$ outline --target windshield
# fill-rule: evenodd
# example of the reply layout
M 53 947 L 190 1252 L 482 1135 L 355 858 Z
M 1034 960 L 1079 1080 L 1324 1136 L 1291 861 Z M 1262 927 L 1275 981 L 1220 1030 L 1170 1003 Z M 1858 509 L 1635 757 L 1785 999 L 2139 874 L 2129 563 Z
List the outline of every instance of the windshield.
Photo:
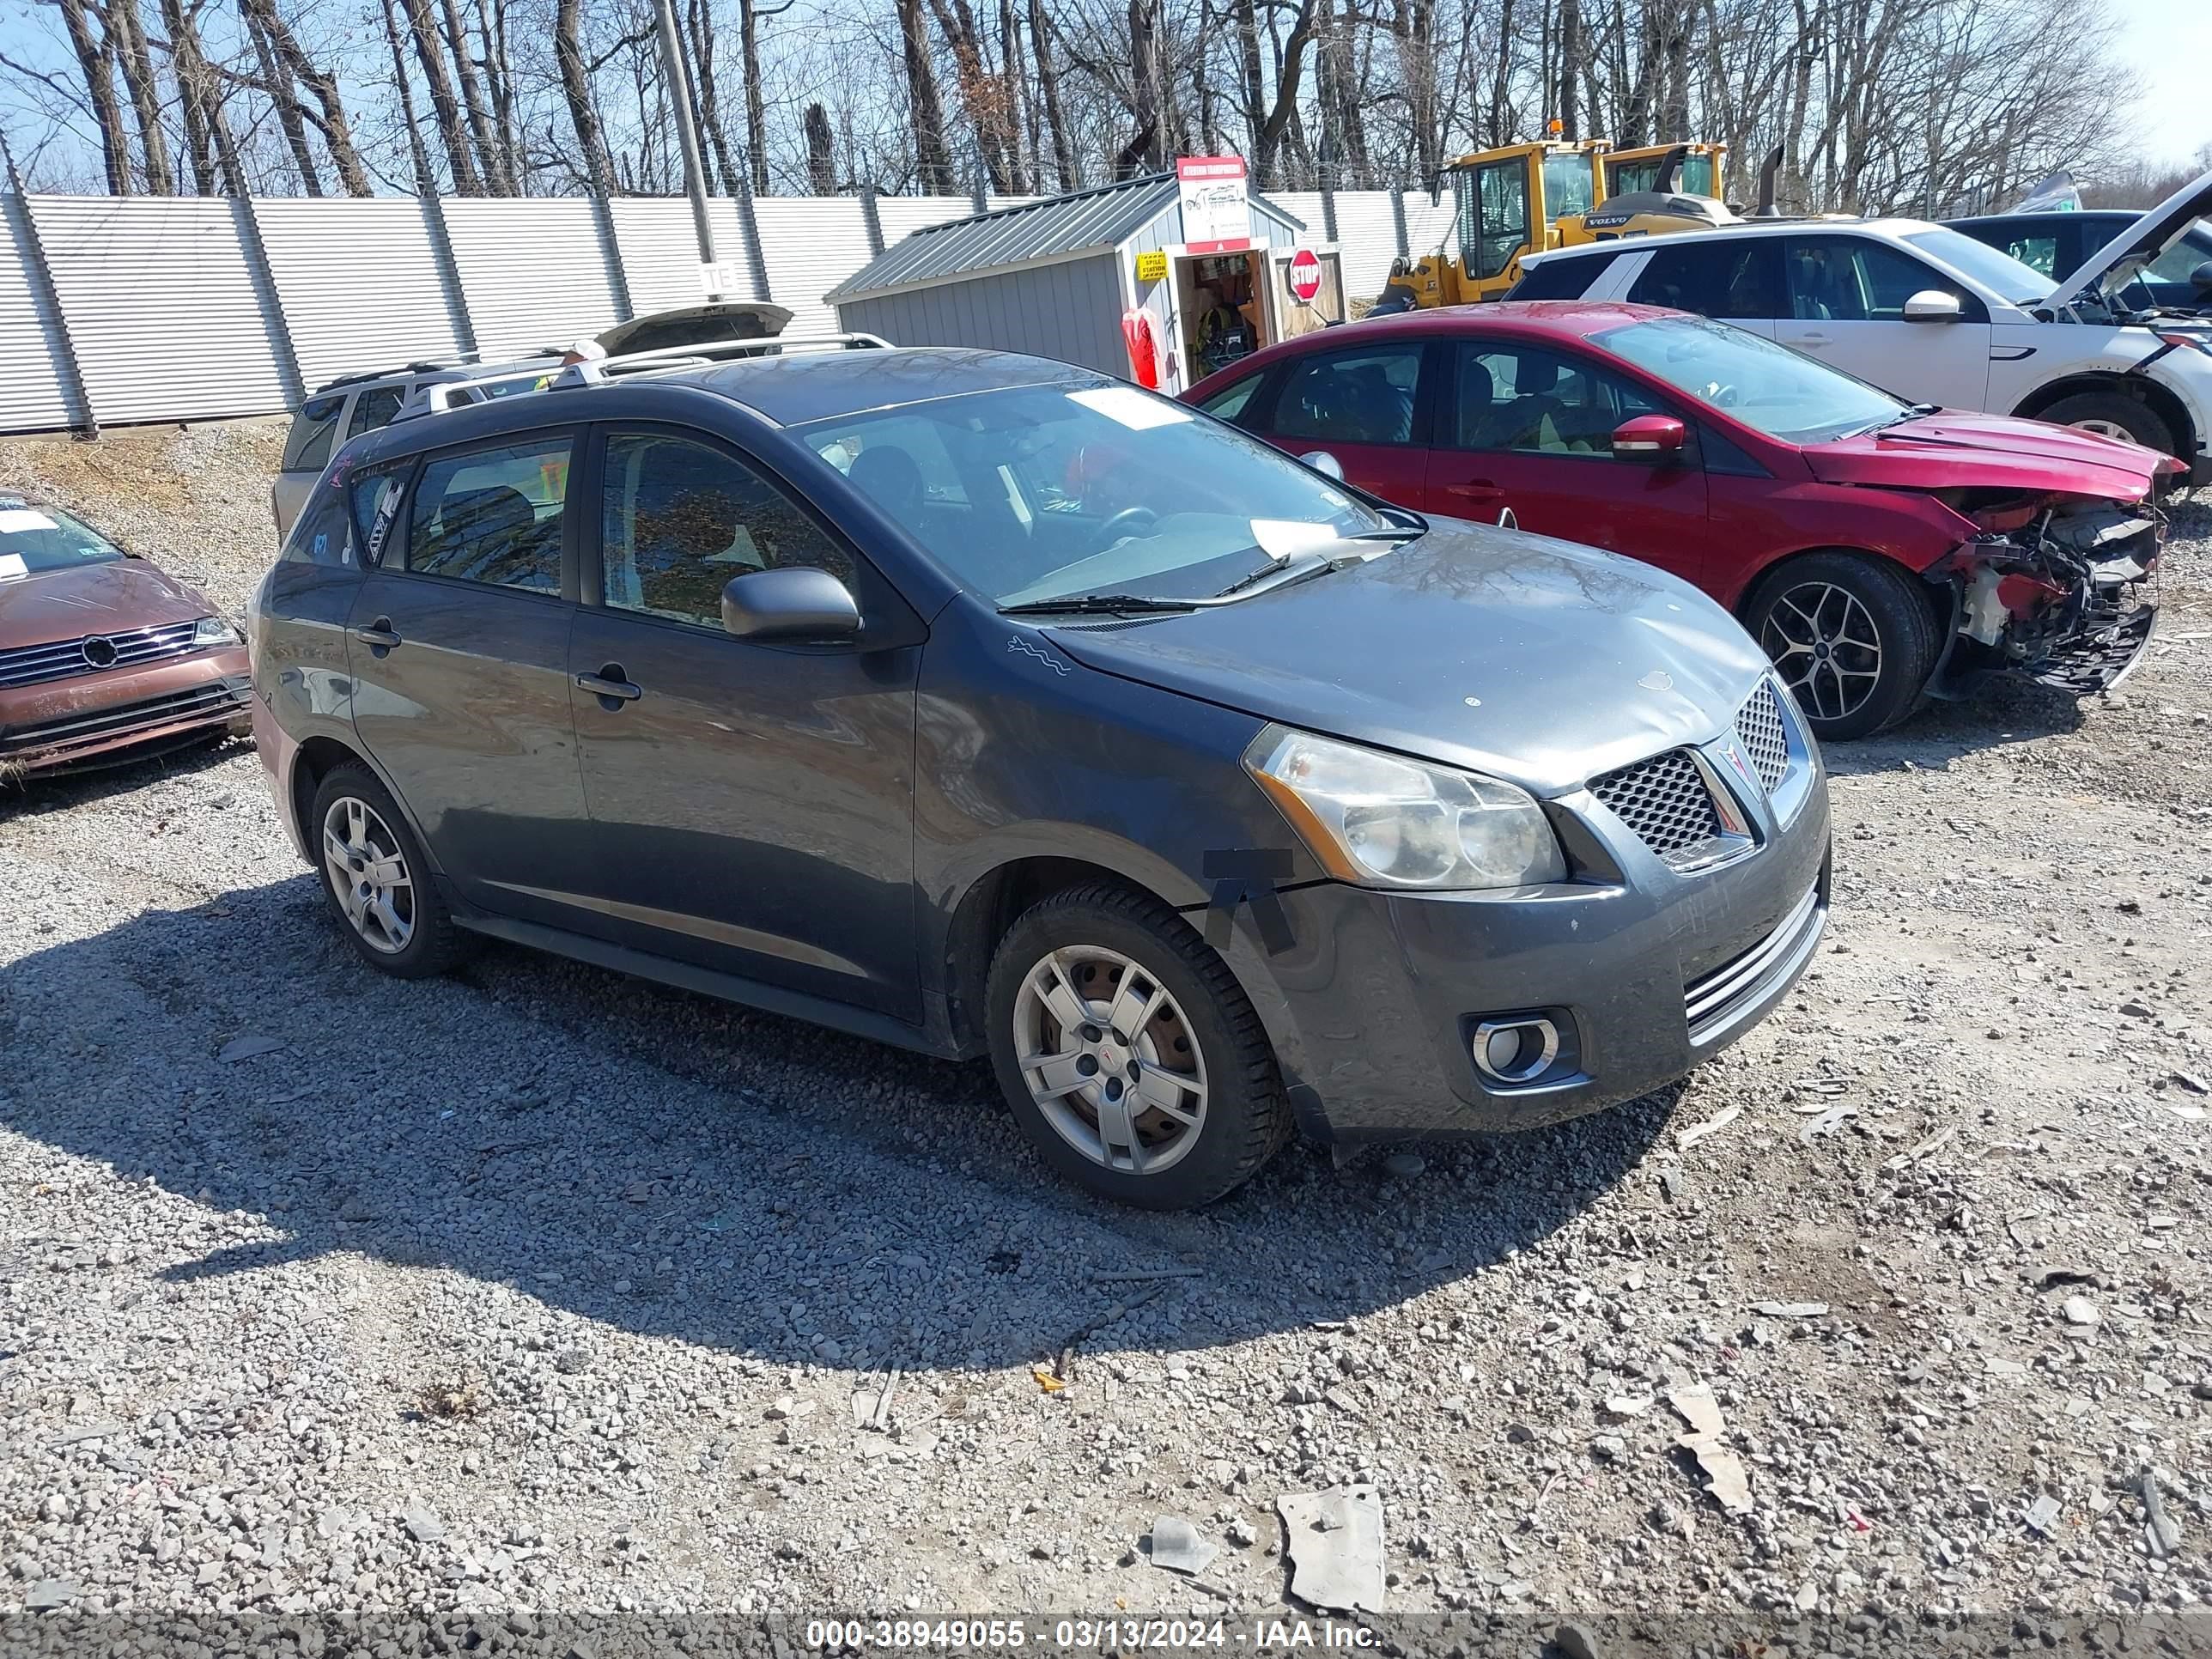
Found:
M 0 580 L 114 560 L 125 556 L 122 550 L 76 518 L 57 508 L 0 497 Z
M 1908 408 L 1899 399 L 1758 336 L 1710 319 L 1683 316 L 1633 323 L 1593 337 L 1605 348 L 1709 406 L 1771 436 L 1792 443 L 1814 443 L 1893 422 Z
M 2053 285 L 2049 278 L 2006 252 L 1948 228 L 1932 228 L 1924 230 L 1905 233 L 1903 239 L 2012 303 L 2026 306 L 2043 300 L 2051 294 Z
M 1104 380 L 1086 386 L 1038 386 L 975 392 L 801 426 L 797 434 L 963 583 L 1003 606 L 1103 593 L 1168 600 L 1206 599 L 1301 551 L 1388 528 L 1387 521 L 1328 479 L 1231 428 L 1159 397 Z

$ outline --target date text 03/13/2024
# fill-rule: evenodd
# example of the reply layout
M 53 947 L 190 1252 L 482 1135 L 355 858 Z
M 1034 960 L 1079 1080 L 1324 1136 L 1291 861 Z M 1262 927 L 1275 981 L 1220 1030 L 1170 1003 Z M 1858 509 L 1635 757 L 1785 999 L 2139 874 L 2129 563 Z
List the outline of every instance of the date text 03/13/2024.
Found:
M 804 1646 L 819 1653 L 869 1650 L 963 1651 L 1037 1648 L 1060 1650 L 1212 1649 L 1367 1650 L 1380 1646 L 1376 1633 L 1355 1623 L 1328 1619 L 1177 1620 L 1112 1616 L 1048 1618 L 909 1618 L 893 1620 L 830 1619 L 808 1620 L 804 1628 Z

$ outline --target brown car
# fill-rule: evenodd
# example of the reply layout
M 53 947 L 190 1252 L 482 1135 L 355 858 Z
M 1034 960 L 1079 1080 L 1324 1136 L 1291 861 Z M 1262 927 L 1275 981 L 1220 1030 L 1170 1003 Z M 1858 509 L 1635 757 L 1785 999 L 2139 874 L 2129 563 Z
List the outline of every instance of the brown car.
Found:
M 16 495 L 0 492 L 0 778 L 125 760 L 149 751 L 249 730 L 250 664 L 239 634 L 204 597 L 58 507 Z

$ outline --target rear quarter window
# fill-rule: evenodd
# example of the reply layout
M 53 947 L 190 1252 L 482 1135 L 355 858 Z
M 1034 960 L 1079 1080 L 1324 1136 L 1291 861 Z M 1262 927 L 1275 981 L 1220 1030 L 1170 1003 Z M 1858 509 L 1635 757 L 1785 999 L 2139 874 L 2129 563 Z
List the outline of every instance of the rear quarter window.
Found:
M 1523 267 L 1523 274 L 1504 297 L 1515 301 L 1581 298 L 1620 255 L 1618 252 L 1598 255 L 1552 259 Z
M 287 440 L 280 470 L 319 473 L 328 463 L 347 397 L 342 392 L 317 395 L 307 400 L 295 416 Z

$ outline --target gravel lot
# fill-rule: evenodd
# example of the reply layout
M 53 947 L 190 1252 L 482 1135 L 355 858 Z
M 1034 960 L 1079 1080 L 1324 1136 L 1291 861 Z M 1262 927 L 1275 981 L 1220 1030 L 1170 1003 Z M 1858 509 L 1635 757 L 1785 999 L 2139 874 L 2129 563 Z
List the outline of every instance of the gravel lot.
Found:
M 2212 510 L 2178 512 L 2161 644 L 2122 696 L 2083 708 L 2018 686 L 1834 752 L 1838 897 L 1831 943 L 1778 1016 L 1676 1092 L 1550 1133 L 1348 1165 L 1296 1146 L 1250 1188 L 1204 1215 L 1164 1218 L 1106 1209 L 1057 1184 L 1019 1148 L 985 1067 L 950 1066 L 509 949 L 489 949 L 451 981 L 396 984 L 357 963 L 283 839 L 249 749 L 181 756 L 0 799 L 0 1608 L 61 1607 L 0 1631 L 53 1646 L 100 1613 L 387 1619 L 392 1651 L 449 1644 L 471 1608 L 495 1651 L 554 1615 L 720 1615 L 748 1635 L 765 1612 L 1257 1612 L 1291 1606 L 1279 1497 L 1358 1482 L 1380 1490 L 1395 1639 L 1421 1650 L 1486 1630 L 1532 1653 L 1555 1617 L 1579 1620 L 1595 1651 L 1628 1651 L 1662 1615 L 1922 1651 L 1970 1611 L 2024 1645 L 2212 1599 L 2211 1187 Z M 282 429 L 258 424 L 0 447 L 0 484 L 43 483 L 235 608 L 269 556 L 265 483 Z M 1670 1389 L 1706 1379 L 1751 1493 L 1745 1515 L 1705 1493 Z M 1221 1553 L 1194 1581 L 1153 1565 L 1144 1547 L 1158 1516 L 1180 1516 Z M 2145 1471 L 2169 1534 L 2146 1525 Z

